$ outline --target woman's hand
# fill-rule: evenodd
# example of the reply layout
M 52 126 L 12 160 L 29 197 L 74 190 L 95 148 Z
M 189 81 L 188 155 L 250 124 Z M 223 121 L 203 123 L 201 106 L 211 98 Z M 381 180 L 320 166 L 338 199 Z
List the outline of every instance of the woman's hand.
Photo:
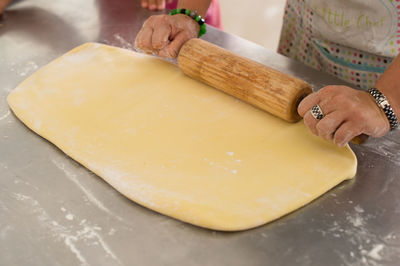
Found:
M 183 44 L 190 39 L 198 37 L 199 27 L 198 23 L 188 16 L 181 14 L 171 16 L 169 15 L 160 15 L 152 16 L 147 20 L 146 20 L 136 38 L 135 43 L 136 48 L 150 54 L 155 54 L 163 57 L 176 58 Z
M 355 137 L 363 133 L 373 137 L 380 137 L 385 135 L 390 129 L 390 124 L 383 111 L 377 105 L 373 97 L 368 92 L 356 90 L 346 86 L 327 86 L 319 91 L 308 96 L 301 102 L 298 108 L 298 112 L 304 119 L 305 124 L 313 134 L 321 137 L 327 140 L 332 141 L 339 146 L 343 147 L 351 140 Z M 324 115 L 321 120 L 317 120 L 311 113 L 311 108 L 318 104 Z
M 159 10 L 164 10 L 166 7 L 166 3 L 170 3 L 174 0 L 141 0 L 141 4 L 142 8 L 147 8 L 152 11 Z
M 0 14 L 3 13 L 4 10 L 11 1 L 12 0 L 0 0 Z

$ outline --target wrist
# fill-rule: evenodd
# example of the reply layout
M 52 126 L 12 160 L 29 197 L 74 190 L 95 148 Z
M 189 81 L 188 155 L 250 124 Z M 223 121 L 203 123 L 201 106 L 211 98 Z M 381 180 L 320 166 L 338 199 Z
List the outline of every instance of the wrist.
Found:
M 381 91 L 376 88 L 372 88 L 368 90 L 369 94 L 374 98 L 375 102 L 377 105 L 383 112 L 387 119 L 387 120 L 390 124 L 390 129 L 392 130 L 398 127 L 398 120 L 396 115 L 389 101 L 386 97 Z
M 205 18 L 207 11 L 211 2 L 211 0 L 179 0 L 177 7 L 178 9 L 182 9 L 183 8 L 195 11 L 202 17 Z
M 374 86 L 383 94 L 384 94 L 387 100 L 394 111 L 394 112 L 399 119 L 400 117 L 400 88 L 398 89 L 393 89 L 395 88 L 388 89 L 391 87 L 389 86 L 383 86 L 381 83 L 377 82 L 378 83 Z
M 200 25 L 194 20 L 188 16 L 183 14 L 177 14 L 175 15 L 179 17 L 183 20 L 185 20 L 185 23 L 189 23 L 189 24 L 193 25 L 193 26 L 196 30 L 196 32 L 199 32 L 200 28 Z M 198 35 L 194 36 L 197 37 L 197 36 Z
M 205 20 L 195 11 L 194 11 L 187 9 L 178 9 L 180 8 L 172 10 L 169 14 L 171 16 L 179 15 L 182 19 L 186 19 L 189 23 L 195 23 L 193 24 L 196 28 L 198 33 L 196 37 L 200 37 L 206 33 L 207 32 L 206 27 Z

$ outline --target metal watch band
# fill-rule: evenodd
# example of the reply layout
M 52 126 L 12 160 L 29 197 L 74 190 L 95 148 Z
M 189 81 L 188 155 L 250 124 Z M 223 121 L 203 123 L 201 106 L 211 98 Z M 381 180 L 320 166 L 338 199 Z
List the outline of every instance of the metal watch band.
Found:
M 390 124 L 391 131 L 398 127 L 399 123 L 394 111 L 390 105 L 387 99 L 379 90 L 375 88 L 372 88 L 368 90 L 368 91 L 374 98 L 377 104 L 384 112 Z

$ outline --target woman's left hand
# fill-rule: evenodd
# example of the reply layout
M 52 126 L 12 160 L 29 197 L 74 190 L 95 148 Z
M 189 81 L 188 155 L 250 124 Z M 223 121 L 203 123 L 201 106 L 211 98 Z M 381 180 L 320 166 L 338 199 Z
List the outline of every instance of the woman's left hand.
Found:
M 363 133 L 373 137 L 380 137 L 386 134 L 390 129 L 390 124 L 383 111 L 377 105 L 373 97 L 368 92 L 356 90 L 346 86 L 335 85 L 325 87 L 319 91 L 308 96 L 301 102 L 298 108 L 298 112 L 304 119 L 305 124 L 313 134 L 321 137 L 328 141 L 332 141 L 337 145 L 342 147 L 355 137 Z M 323 119 L 317 120 L 311 113 L 312 107 L 318 104 L 323 114 Z

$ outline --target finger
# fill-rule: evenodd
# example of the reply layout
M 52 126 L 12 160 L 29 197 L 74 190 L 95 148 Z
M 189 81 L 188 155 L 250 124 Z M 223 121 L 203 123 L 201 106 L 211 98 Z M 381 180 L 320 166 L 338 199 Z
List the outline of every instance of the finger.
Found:
M 165 0 L 157 0 L 157 9 L 160 10 L 164 10 L 166 8 L 166 4 Z
M 306 113 L 305 112 L 304 119 L 304 123 L 306 126 L 311 132 L 313 134 L 317 136 L 318 136 L 318 132 L 316 128 L 316 126 L 318 122 L 312 115 L 310 111 Z
M 320 101 L 318 104 L 320 108 L 324 115 L 325 116 L 327 116 L 329 114 L 339 110 L 341 105 L 339 104 L 341 103 L 334 100 L 333 101 L 331 97 L 321 97 L 321 94 L 320 97 Z
M 182 47 L 184 43 L 190 39 L 185 32 L 179 32 L 169 44 L 161 50 L 160 49 L 159 55 L 163 57 L 173 58 L 177 57 L 181 47 Z
M 148 0 L 149 4 L 149 9 L 153 11 L 157 9 L 156 0 Z
M 317 93 L 313 93 L 309 95 L 301 101 L 298 107 L 298 112 L 300 116 L 304 117 L 307 112 L 315 105 L 319 103 L 320 99 L 319 95 Z
M 153 28 L 148 26 L 144 26 L 138 34 L 136 38 L 135 43 L 136 48 L 140 49 L 146 52 L 152 52 L 153 50 L 152 46 L 152 42 Z
M 390 125 L 388 121 L 385 122 L 387 123 L 382 126 L 381 125 L 377 125 L 374 127 L 370 128 L 366 127 L 364 133 L 372 137 L 378 138 L 384 136 L 390 129 Z
M 169 38 L 171 34 L 171 27 L 167 25 L 162 25 L 162 26 L 155 28 L 152 35 L 152 47 L 155 49 L 160 50 L 167 46 L 169 43 Z
M 321 120 L 317 123 L 316 127 L 317 133 L 318 131 L 318 136 L 320 136 L 326 140 L 331 141 L 333 141 L 333 137 L 335 133 L 340 126 L 345 120 L 345 116 L 343 112 L 337 111 L 336 111 L 327 115 Z
M 148 0 L 141 0 L 141 7 L 143 8 L 147 8 L 148 6 Z
M 167 3 L 170 4 L 175 0 L 167 0 Z
M 355 124 L 348 121 L 341 125 L 334 135 L 334 143 L 340 147 L 343 147 L 351 140 L 362 133 L 362 131 L 353 125 Z

